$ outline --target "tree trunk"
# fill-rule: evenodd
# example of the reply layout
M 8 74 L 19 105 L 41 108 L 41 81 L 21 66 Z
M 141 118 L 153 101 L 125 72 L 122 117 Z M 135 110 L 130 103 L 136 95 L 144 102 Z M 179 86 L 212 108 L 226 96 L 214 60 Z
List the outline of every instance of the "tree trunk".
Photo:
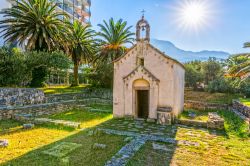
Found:
M 76 62 L 74 64 L 74 83 L 73 81 L 72 86 L 79 86 L 78 70 L 79 64 L 80 63 Z

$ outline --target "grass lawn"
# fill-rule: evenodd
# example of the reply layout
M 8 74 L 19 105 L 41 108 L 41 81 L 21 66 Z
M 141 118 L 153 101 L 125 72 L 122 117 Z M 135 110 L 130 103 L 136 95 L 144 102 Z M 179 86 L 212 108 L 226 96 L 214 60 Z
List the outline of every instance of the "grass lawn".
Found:
M 8 162 L 7 162 L 2 165 L 21 165 L 25 166 L 26 165 L 33 166 L 42 165 L 46 166 L 69 165 L 76 166 L 80 165 L 85 166 L 103 166 L 107 160 L 109 160 L 121 147 L 125 145 L 124 137 L 120 136 L 110 135 L 99 133 L 89 137 L 87 131 L 82 131 L 78 133 L 57 141 L 47 146 L 42 147 L 38 149 L 33 150 L 26 154 Z M 74 143 L 81 147 L 79 147 L 70 152 L 65 156 L 60 157 L 56 157 L 45 154 L 44 155 L 44 151 L 49 150 L 59 144 L 62 143 Z M 105 149 L 94 149 L 93 146 L 95 143 L 104 144 L 107 146 Z M 67 148 L 63 150 L 67 152 Z M 55 155 L 59 152 L 55 151 Z M 50 134 L 46 134 L 47 137 Z
M 244 104 L 245 105 L 250 107 L 250 98 L 240 98 L 240 102 Z
M 248 132 L 248 126 L 239 118 L 231 112 L 222 110 L 217 111 L 225 120 L 225 131 L 210 130 L 203 128 L 199 128 L 187 127 L 180 125 L 169 126 L 164 132 L 166 136 L 174 138 L 177 140 L 193 142 L 198 143 L 198 146 L 181 144 L 168 144 L 157 142 L 155 143 L 165 146 L 166 150 L 157 150 L 153 149 L 153 142 L 148 142 L 137 152 L 133 158 L 129 161 L 128 166 L 165 166 L 170 164 L 173 165 L 195 165 L 199 166 L 208 165 L 220 165 L 218 166 L 230 165 L 234 166 L 236 165 L 245 166 L 249 166 L 250 160 L 250 135 Z M 117 128 L 120 130 L 130 130 L 130 127 L 122 127 L 124 123 L 120 120 L 115 119 L 102 124 L 101 125 L 105 128 L 110 128 L 114 129 Z M 155 126 L 155 124 L 149 124 L 146 128 L 149 126 Z M 175 134 L 171 131 L 176 129 Z M 132 122 L 127 121 L 129 125 Z
M 232 99 L 239 99 L 237 98 L 242 97 L 238 94 L 234 94 L 218 93 L 214 93 L 204 92 L 194 91 L 189 89 L 185 89 L 185 100 L 190 100 L 201 101 L 215 103 L 226 104 L 230 104 L 232 103 Z
M 71 139 L 77 142 L 77 138 L 83 143 L 89 143 L 88 147 L 94 143 L 90 141 L 92 140 L 87 141 L 87 137 L 82 135 L 84 133 L 79 130 L 73 130 L 69 128 L 65 128 L 60 126 L 46 125 L 38 125 L 33 129 L 29 130 L 25 130 L 21 128 L 21 123 L 15 121 L 9 120 L 4 121 L 0 121 L 0 139 L 7 139 L 9 142 L 9 146 L 6 148 L 0 148 L 0 164 L 20 157 L 20 160 L 11 162 L 7 164 L 16 165 L 48 165 L 44 163 L 50 161 L 51 161 L 51 165 L 56 165 L 57 160 L 53 160 L 47 156 L 41 156 L 40 154 L 42 150 L 38 149 L 48 145 L 50 145 L 57 141 L 61 141 L 66 138 L 70 136 Z M 74 121 L 81 122 L 81 127 L 82 129 L 95 127 L 97 125 L 112 118 L 112 115 L 107 113 L 97 113 L 74 109 L 67 112 L 55 115 L 49 118 L 55 118 Z M 84 159 L 87 161 L 93 160 L 94 163 L 98 163 L 99 161 L 95 161 L 95 158 L 87 159 L 87 156 L 92 156 L 89 154 L 83 154 L 81 151 L 72 156 L 72 157 Z M 115 148 L 119 148 L 122 143 L 118 141 L 120 137 L 119 138 L 115 136 L 110 139 L 111 136 L 105 136 L 103 140 L 100 137 L 100 141 L 108 141 L 115 140 L 119 145 L 110 149 L 112 152 Z M 103 155 L 105 156 L 112 155 L 111 153 Z M 102 157 L 97 155 L 96 158 L 101 158 Z M 91 141 L 97 140 L 98 142 L 98 138 L 96 138 Z M 104 159 L 102 160 L 100 159 L 100 163 L 102 163 Z M 25 156 L 30 156 L 32 157 L 25 158 Z M 89 153 L 89 150 L 84 153 Z M 78 155 L 82 155 L 81 157 Z M 77 163 L 74 164 L 77 165 Z
M 211 111 L 202 111 L 191 109 L 186 109 L 188 110 L 184 110 L 180 116 L 179 118 L 185 120 L 193 120 L 202 121 L 206 122 L 208 119 L 208 112 L 214 112 L 210 110 Z M 192 113 L 196 115 L 195 116 L 194 118 L 190 117 L 190 113 L 191 115 Z
M 109 111 L 111 112 L 109 113 L 112 113 L 113 107 L 113 105 L 109 104 L 99 104 L 93 103 L 95 104 L 90 104 L 86 106 L 93 108 L 94 109 L 102 110 Z
M 49 116 L 48 118 L 53 119 L 63 120 L 77 122 L 81 123 L 81 128 L 87 128 L 95 126 L 108 120 L 112 119 L 112 117 L 113 117 L 111 113 L 92 112 L 90 112 L 85 109 L 71 109 L 71 110 L 61 113 Z
M 37 125 L 33 130 L 21 130 L 20 123 L 13 121 L 1 121 L 0 126 L 0 139 L 9 139 L 10 145 L 6 148 L 0 149 L 0 165 L 44 165 L 48 166 L 65 165 L 101 166 L 122 148 L 126 143 L 123 136 L 110 135 L 99 132 L 90 135 L 90 130 L 95 131 L 96 127 L 107 128 L 119 130 L 131 131 L 136 129 L 130 125 L 138 126 L 137 121 L 121 119 L 112 119 L 112 113 L 104 113 L 92 112 L 82 109 L 73 109 L 63 113 L 50 116 L 48 118 L 68 120 L 82 123 L 81 130 L 70 130 L 66 128 L 48 125 Z M 180 125 L 176 125 L 168 126 L 163 129 L 158 124 L 144 123 L 144 129 L 138 128 L 136 132 L 146 133 L 149 128 L 152 133 L 164 132 L 164 136 L 174 138 L 181 141 L 196 142 L 198 146 L 182 144 L 168 144 L 157 142 L 147 142 L 135 155 L 128 163 L 129 166 L 146 166 L 150 165 L 154 166 L 177 165 L 217 165 L 221 166 L 228 165 L 245 165 L 249 165 L 250 161 L 250 136 L 248 132 L 248 126 L 239 118 L 231 112 L 221 110 L 217 112 L 225 119 L 225 131 L 207 130 L 208 129 L 187 127 Z M 96 143 L 108 145 L 105 149 L 97 149 L 92 146 Z M 165 150 L 157 150 L 152 147 L 154 143 L 165 146 Z M 52 155 L 63 154 L 59 158 Z M 50 151 L 52 156 L 44 153 Z M 69 147 L 64 147 L 65 143 Z
M 57 94 L 72 93 L 79 93 L 83 91 L 83 89 L 87 87 L 87 85 L 81 85 L 77 87 L 61 86 L 53 86 L 42 88 L 39 89 L 43 90 L 45 94 Z

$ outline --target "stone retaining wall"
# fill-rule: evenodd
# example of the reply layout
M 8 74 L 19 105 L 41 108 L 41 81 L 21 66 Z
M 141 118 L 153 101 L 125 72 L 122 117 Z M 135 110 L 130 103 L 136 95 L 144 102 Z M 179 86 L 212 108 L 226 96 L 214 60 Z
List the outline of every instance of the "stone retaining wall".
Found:
M 216 110 L 214 109 L 219 110 L 217 109 L 221 110 L 230 108 L 229 107 L 229 106 L 230 105 L 226 104 L 210 103 L 197 101 L 187 100 L 186 100 L 184 104 L 184 107 L 187 108 L 195 109 L 200 110 Z
M 27 88 L 0 88 L 0 107 L 7 106 L 19 106 L 35 104 L 39 104 L 44 102 L 45 101 L 45 97 L 43 91 L 37 89 Z
M 110 102 L 112 102 L 113 96 L 113 94 L 111 90 L 107 89 L 86 89 L 79 93 L 74 93 L 62 94 L 46 95 L 46 102 L 48 103 L 52 102 L 56 102 L 68 100 L 76 100 L 90 98 L 97 98 L 101 99 L 110 100 Z
M 110 100 L 107 100 L 95 98 L 90 98 L 92 99 L 74 100 L 62 101 L 58 102 L 48 103 L 32 105 L 22 106 L 8 106 L 0 108 L 0 120 L 5 119 L 11 119 L 17 117 L 16 114 L 22 114 L 22 115 L 26 114 L 30 114 L 35 117 L 38 116 L 45 115 L 49 115 L 58 113 L 66 111 L 69 109 L 77 107 L 80 107 L 85 104 L 96 103 L 106 104 L 110 104 Z
M 250 118 L 250 107 L 246 106 L 239 101 L 237 100 L 233 100 L 233 104 L 232 108 L 236 111 L 237 111 L 242 114 L 248 118 Z

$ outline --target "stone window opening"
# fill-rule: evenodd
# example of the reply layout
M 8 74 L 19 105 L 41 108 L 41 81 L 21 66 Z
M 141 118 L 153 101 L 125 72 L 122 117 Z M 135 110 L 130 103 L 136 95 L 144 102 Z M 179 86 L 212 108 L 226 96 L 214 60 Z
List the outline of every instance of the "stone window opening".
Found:
M 144 66 L 144 58 L 139 58 L 138 56 L 137 61 L 137 65 L 142 66 Z

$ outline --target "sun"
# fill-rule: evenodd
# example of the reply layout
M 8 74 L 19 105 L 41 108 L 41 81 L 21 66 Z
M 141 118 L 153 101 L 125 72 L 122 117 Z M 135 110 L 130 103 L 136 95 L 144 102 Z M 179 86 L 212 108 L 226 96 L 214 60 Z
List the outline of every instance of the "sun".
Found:
M 211 3 L 207 3 L 209 2 L 205 0 L 182 0 L 176 9 L 177 17 L 176 19 L 180 27 L 183 28 L 188 29 L 195 30 L 199 31 L 200 30 L 209 24 L 211 19 L 212 13 L 211 7 Z
M 188 24 L 195 25 L 201 24 L 206 18 L 206 10 L 204 6 L 202 4 L 198 3 L 191 3 L 189 4 L 182 9 L 181 16 L 184 22 Z

